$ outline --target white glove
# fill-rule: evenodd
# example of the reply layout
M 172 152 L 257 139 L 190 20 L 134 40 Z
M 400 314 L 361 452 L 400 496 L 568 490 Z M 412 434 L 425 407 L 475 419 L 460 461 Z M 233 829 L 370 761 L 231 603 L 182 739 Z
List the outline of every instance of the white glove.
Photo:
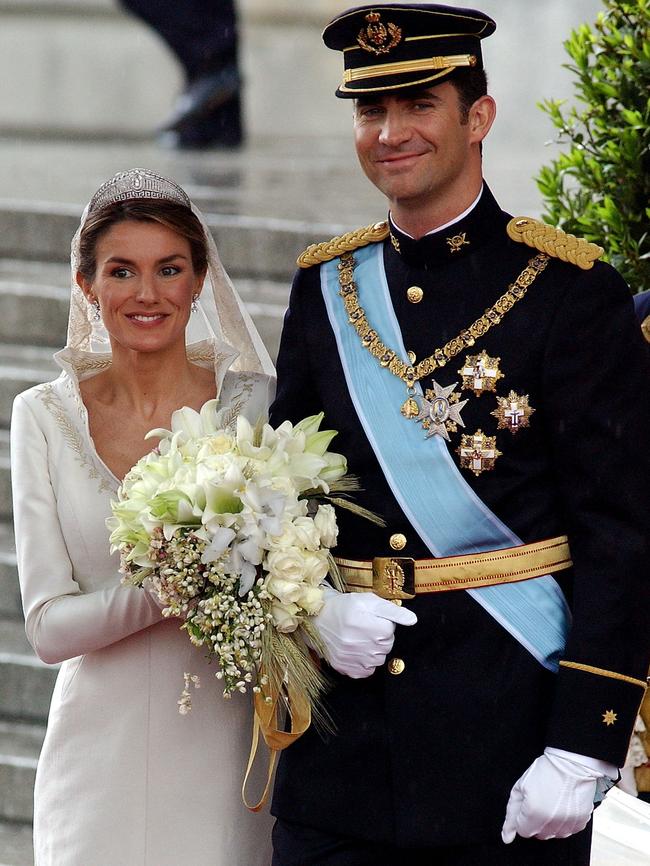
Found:
M 352 678 L 364 678 L 370 676 L 378 666 L 383 665 L 388 654 L 392 649 L 396 624 L 408 626 L 417 623 L 417 617 L 413 612 L 371 593 L 341 593 L 324 584 L 325 603 L 321 611 L 313 620 L 327 651 L 326 661 L 337 671 Z
M 517 834 L 524 838 L 534 837 L 539 839 L 566 838 L 584 829 L 588 823 L 592 813 L 598 780 L 607 777 L 615 778 L 618 774 L 617 768 L 606 762 L 559 749 L 546 748 L 543 755 L 536 759 L 513 787 L 507 806 L 505 820 L 502 830 L 502 839 L 507 844 L 512 842 Z

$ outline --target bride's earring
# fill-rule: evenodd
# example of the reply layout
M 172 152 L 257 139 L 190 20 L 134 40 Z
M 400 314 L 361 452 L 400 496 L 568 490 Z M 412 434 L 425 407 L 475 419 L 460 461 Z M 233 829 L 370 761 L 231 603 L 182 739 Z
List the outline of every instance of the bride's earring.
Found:
M 195 294 L 192 298 L 191 308 L 191 312 L 194 314 L 198 312 L 198 307 L 197 302 L 199 295 Z
M 101 312 L 99 303 L 97 298 L 90 303 L 93 309 L 93 321 L 97 322 L 101 321 Z

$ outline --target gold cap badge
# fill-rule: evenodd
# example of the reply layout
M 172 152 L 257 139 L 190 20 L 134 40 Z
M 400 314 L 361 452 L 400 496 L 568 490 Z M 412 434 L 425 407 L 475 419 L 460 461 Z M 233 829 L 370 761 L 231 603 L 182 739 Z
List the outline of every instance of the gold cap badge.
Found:
M 388 22 L 385 26 L 381 19 L 380 12 L 371 12 L 364 18 L 369 24 L 358 33 L 357 41 L 361 48 L 378 56 L 389 53 L 402 39 L 402 31 L 396 24 Z

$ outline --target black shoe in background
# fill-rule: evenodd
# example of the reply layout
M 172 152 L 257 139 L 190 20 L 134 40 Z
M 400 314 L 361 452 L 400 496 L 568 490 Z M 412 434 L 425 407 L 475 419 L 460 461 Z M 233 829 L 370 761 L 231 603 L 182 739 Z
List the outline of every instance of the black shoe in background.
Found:
M 188 125 L 195 124 L 197 120 L 213 115 L 219 108 L 229 103 L 240 92 L 241 82 L 236 61 L 220 67 L 207 70 L 192 79 L 177 100 L 170 115 L 160 128 L 160 132 L 178 132 Z
M 180 126 L 174 129 L 162 131 L 158 140 L 161 145 L 173 149 L 181 149 L 194 150 L 212 148 L 238 148 L 244 141 L 241 113 L 241 99 L 238 93 L 223 104 L 197 115 L 186 121 Z

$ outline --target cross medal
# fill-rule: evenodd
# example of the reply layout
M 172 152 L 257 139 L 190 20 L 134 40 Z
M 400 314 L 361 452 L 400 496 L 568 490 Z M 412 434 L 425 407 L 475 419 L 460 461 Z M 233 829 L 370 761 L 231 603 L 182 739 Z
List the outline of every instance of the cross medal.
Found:
M 445 387 L 433 380 L 433 389 L 426 390 L 420 407 L 414 397 L 410 396 L 402 407 L 402 414 L 420 423 L 427 432 L 426 439 L 439 434 L 445 441 L 450 441 L 449 432 L 456 432 L 458 425 L 465 427 L 460 412 L 468 401 L 459 399 L 459 394 L 454 392 L 458 383 Z

